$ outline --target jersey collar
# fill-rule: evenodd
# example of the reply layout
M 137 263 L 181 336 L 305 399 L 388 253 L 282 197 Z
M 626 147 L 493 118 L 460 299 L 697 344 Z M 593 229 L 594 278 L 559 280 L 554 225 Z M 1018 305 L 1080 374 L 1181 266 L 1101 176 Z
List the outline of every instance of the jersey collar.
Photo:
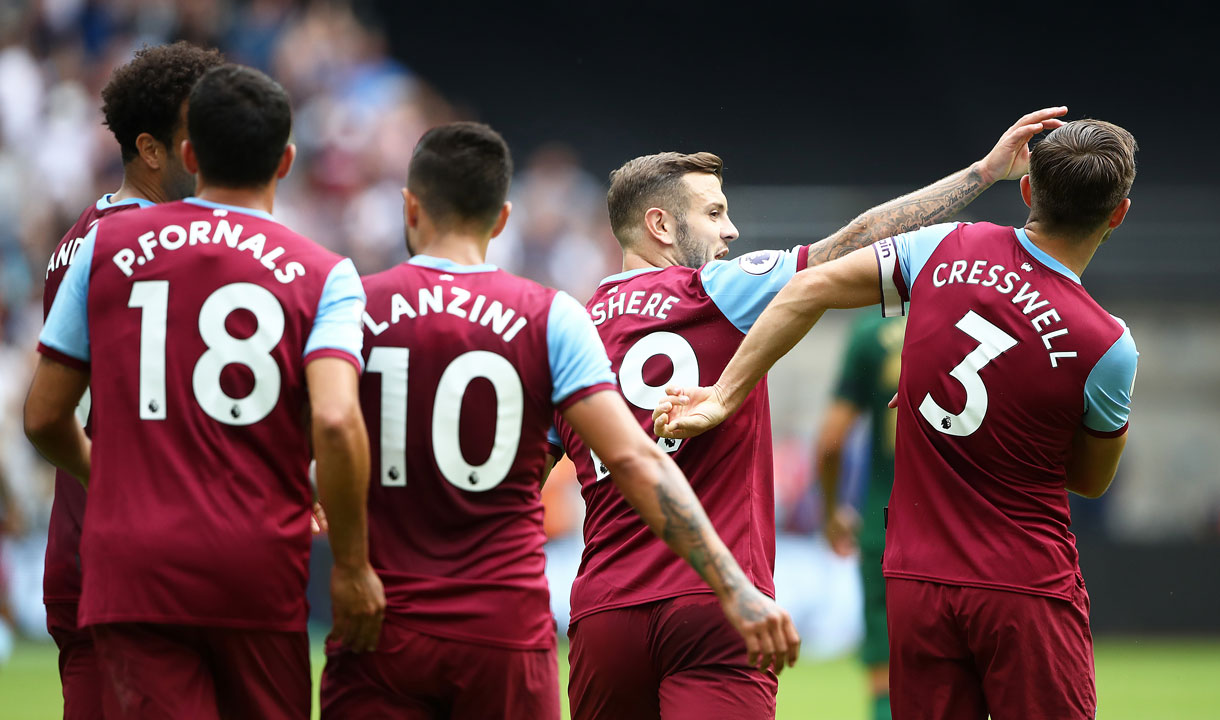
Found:
M 117 201 L 112 201 L 113 193 L 107 193 L 97 200 L 95 205 L 95 209 L 100 212 L 115 207 L 127 205 L 137 205 L 140 207 L 150 207 L 156 204 L 151 201 L 143 198 L 133 197 Z
M 655 272 L 665 269 L 658 267 L 646 267 L 626 271 L 611 275 L 601 280 L 598 285 L 600 285 L 612 282 L 619 282 L 649 272 Z
M 1030 255 L 1041 264 L 1073 281 L 1077 284 L 1081 284 L 1079 277 L 1071 270 L 1037 246 L 1029 238 L 1023 228 L 1014 228 L 1017 239 Z
M 409 264 L 455 273 L 469 273 L 490 272 L 498 269 L 495 265 L 488 263 L 476 265 L 464 265 L 449 259 L 425 255 L 415 255 L 408 260 Z
M 257 217 L 274 222 L 278 222 L 271 214 L 261 210 L 240 206 L 231 205 L 214 202 L 195 197 L 184 198 L 184 202 L 203 207 L 236 212 Z

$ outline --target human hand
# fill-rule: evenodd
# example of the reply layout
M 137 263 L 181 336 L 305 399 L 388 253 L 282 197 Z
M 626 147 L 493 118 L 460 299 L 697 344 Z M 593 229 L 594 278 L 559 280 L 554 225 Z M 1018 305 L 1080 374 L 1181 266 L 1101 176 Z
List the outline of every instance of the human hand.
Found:
M 331 590 L 334 626 L 333 635 L 343 645 L 356 652 L 375 651 L 378 642 L 386 605 L 383 585 L 372 567 L 366 562 L 362 567 L 352 568 L 337 565 L 332 569 Z
M 722 607 L 730 623 L 744 638 L 747 649 L 747 663 L 761 670 L 772 668 L 777 675 L 787 666 L 794 665 L 799 655 L 800 638 L 789 615 L 772 600 L 751 585 L 721 600 Z
M 830 516 L 827 520 L 823 530 L 834 553 L 842 557 L 847 557 L 855 553 L 857 549 L 857 534 L 860 522 L 858 513 L 849 505 L 840 505 Z
M 313 505 L 312 513 L 310 519 L 311 530 L 314 535 L 322 534 L 328 531 L 329 527 L 325 512 L 323 508 L 319 502 L 315 501 Z
M 653 413 L 654 431 L 658 437 L 685 439 L 699 435 L 713 428 L 725 420 L 730 412 L 723 400 L 722 393 L 717 385 L 709 387 L 681 388 L 672 385 L 666 388 L 666 395 L 658 404 Z
M 995 146 L 979 163 L 979 169 L 985 181 L 991 183 L 1001 180 L 1009 180 L 1018 179 L 1028 172 L 1030 152 L 1028 142 L 1037 134 L 1045 130 L 1052 130 L 1063 125 L 1063 121 L 1056 119 L 1066 114 L 1067 106 L 1059 106 L 1036 111 L 1023 116 L 1003 134 Z

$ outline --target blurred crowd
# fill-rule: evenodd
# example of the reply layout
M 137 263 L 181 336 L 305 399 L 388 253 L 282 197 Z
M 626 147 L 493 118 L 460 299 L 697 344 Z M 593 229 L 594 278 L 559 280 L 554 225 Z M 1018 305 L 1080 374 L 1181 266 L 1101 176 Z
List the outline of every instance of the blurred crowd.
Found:
M 183 39 L 222 50 L 228 60 L 261 68 L 283 84 L 293 99 L 297 165 L 280 187 L 275 214 L 280 221 L 354 260 L 361 273 L 375 272 L 405 259 L 401 194 L 411 152 L 422 133 L 432 125 L 478 115 L 458 108 L 387 52 L 383 30 L 360 4 L 287 0 L 0 0 L 0 484 L 0 536 L 9 535 L 7 575 L 21 625 L 39 627 L 41 544 L 24 547 L 14 536 L 43 540 L 51 501 L 51 471 L 24 441 L 20 414 L 41 322 L 41 297 L 45 265 L 54 245 L 87 205 L 119 186 L 123 171 L 118 148 L 100 114 L 100 92 L 114 68 L 128 61 L 139 47 Z M 599 278 L 618 269 L 618 255 L 606 215 L 603 184 L 583 169 L 573 149 L 551 144 L 517 159 L 518 173 L 513 186 L 514 220 L 492 247 L 490 260 L 506 269 L 568 291 L 584 302 Z M 568 490 L 557 504 L 573 510 L 580 501 Z M 556 533 L 572 529 L 577 517 L 556 524 Z

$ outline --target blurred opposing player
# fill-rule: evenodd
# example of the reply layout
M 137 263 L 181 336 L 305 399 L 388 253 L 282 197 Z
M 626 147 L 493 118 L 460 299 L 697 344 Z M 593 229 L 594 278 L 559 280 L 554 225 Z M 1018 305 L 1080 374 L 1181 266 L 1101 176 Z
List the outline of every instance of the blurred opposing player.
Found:
M 220 53 L 180 42 L 171 45 L 142 48 L 131 62 L 117 69 L 102 92 L 104 120 L 118 142 L 124 165 L 123 183 L 115 193 L 107 194 L 85 210 L 55 248 L 47 265 L 43 298 L 45 320 L 68 267 L 77 254 L 85 236 L 102 216 L 186 197 L 194 191 L 194 177 L 182 166 L 181 145 L 186 136 L 186 101 L 192 86 L 206 71 L 223 63 Z M 60 650 L 59 666 L 64 698 L 64 717 L 68 720 L 101 717 L 101 688 L 91 633 L 86 629 L 78 629 L 77 613 L 81 584 L 79 545 L 86 498 L 85 488 L 68 473 L 57 469 L 54 500 L 49 526 L 44 576 L 44 593 L 48 630 Z M 88 395 L 80 415 L 88 430 Z
M 838 555 L 848 556 L 858 548 L 864 600 L 864 637 L 860 656 L 867 669 L 873 720 L 885 720 L 891 717 L 888 684 L 888 645 L 884 586 L 881 565 L 885 539 L 884 512 L 893 483 L 896 411 L 887 405 L 898 388 L 905 318 L 885 319 L 872 314 L 860 316 L 854 321 L 831 406 L 824 419 L 817 444 L 818 477 L 826 512 L 824 529 L 829 544 Z M 844 448 L 854 426 L 861 417 L 870 421 L 867 485 L 860 512 L 838 498 Z
M 569 296 L 484 264 L 488 242 L 503 230 L 511 208 L 505 200 L 513 168 L 507 146 L 494 130 L 475 123 L 454 123 L 429 130 L 415 149 L 404 194 L 407 243 L 414 256 L 409 262 L 364 279 L 369 301 L 365 318 L 367 369 L 360 390 L 375 457 L 369 503 L 371 557 L 385 584 L 389 610 L 377 653 L 356 654 L 330 644 L 321 692 L 323 718 L 365 717 L 554 720 L 560 716 L 555 629 L 546 581 L 540 484 L 547 459 L 547 432 L 557 410 L 613 467 L 618 488 L 649 526 L 702 576 L 761 663 L 780 665 L 795 661 L 799 640 L 788 616 L 751 585 L 712 528 L 678 468 L 643 434 L 617 393 L 606 354 L 584 309 Z
M 721 160 L 714 155 L 666 153 L 634 159 L 612 174 L 608 202 L 612 226 L 624 252 L 623 272 L 603 280 L 587 306 L 610 356 L 623 394 L 641 425 L 652 429 L 651 413 L 668 384 L 695 385 L 716 379 L 764 307 L 795 273 L 895 233 L 949 218 L 993 183 L 1005 177 L 1026 138 L 1011 128 L 984 159 L 924 189 L 869 210 L 826 240 L 787 252 L 757 251 L 734 261 L 720 261 L 739 233 L 728 217 L 727 201 L 721 187 Z M 726 626 L 695 576 L 666 553 L 603 481 L 614 473 L 560 420 L 560 441 L 576 466 L 586 504 L 585 549 L 572 593 L 570 702 L 574 718 L 623 717 L 703 717 L 772 718 L 775 712 L 776 675 L 757 672 L 745 662 L 740 642 Z M 751 393 L 744 409 L 711 435 L 692 442 L 658 441 L 686 473 L 717 528 L 750 579 L 763 592 L 772 596 L 775 540 L 773 469 L 769 402 L 765 384 Z M 1041 113 L 1049 118 L 1063 111 L 1056 109 Z
M 305 590 L 310 539 L 309 447 L 312 443 L 336 561 L 332 584 L 337 633 L 360 650 L 374 646 L 384 599 L 367 557 L 364 511 L 369 449 L 358 404 L 363 292 L 352 264 L 277 223 L 271 215 L 276 183 L 290 168 L 296 149 L 287 144 L 292 118 L 284 89 L 259 72 L 231 65 L 211 69 L 189 95 L 184 167 L 198 174 L 198 197 L 104 218 L 87 233 L 60 288 L 40 340 L 41 357 L 26 404 L 27 434 L 45 456 L 90 485 L 81 548 L 84 577 L 79 624 L 92 630 L 96 644 L 106 717 L 305 718 L 309 714 L 310 682 Z M 92 446 L 71 413 L 91 377 L 95 425 Z
M 886 240 L 834 263 L 798 275 L 763 314 L 715 387 L 692 390 L 685 401 L 668 397 L 658 408 L 658 428 L 682 436 L 714 425 L 747 397 L 754 382 L 811 327 L 826 308 L 861 306 L 882 301 L 884 313 L 896 314 L 910 301 L 899 393 L 895 483 L 888 509 L 885 559 L 893 711 L 897 718 L 1094 718 L 1096 708 L 1088 600 L 1071 532 L 1067 491 L 1095 498 L 1109 488 L 1124 447 L 1137 354 L 1129 329 L 1097 305 L 1078 279 L 1098 248 L 1125 219 L 1135 172 L 1135 139 L 1124 129 L 1098 120 L 1078 120 L 1058 128 L 1033 150 L 1020 192 L 1032 210 L 1023 229 L 985 224 L 942 224 Z

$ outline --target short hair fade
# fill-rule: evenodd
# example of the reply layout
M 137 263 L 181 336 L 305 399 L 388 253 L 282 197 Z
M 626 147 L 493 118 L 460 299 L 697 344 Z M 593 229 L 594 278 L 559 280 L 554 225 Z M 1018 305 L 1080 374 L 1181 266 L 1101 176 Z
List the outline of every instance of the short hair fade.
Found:
M 210 70 L 198 82 L 190 94 L 188 110 L 188 133 L 198 161 L 200 175 L 208 182 L 224 187 L 239 188 L 259 187 L 272 181 L 290 137 L 292 118 L 289 96 L 282 86 L 258 70 L 233 64 L 227 64 Z
M 680 180 L 689 173 L 709 173 L 723 182 L 723 163 L 720 157 L 708 152 L 692 153 L 664 152 L 630 160 L 610 174 L 610 187 L 607 197 L 608 209 L 613 233 L 625 247 L 630 232 L 642 224 L 643 215 L 650 207 L 659 207 L 681 218 L 685 215 L 687 194 Z
M 1083 119 L 1067 123 L 1053 131 L 1031 151 L 1029 175 L 1035 219 L 1050 226 L 1070 231 L 1089 231 L 1102 224 L 1129 193 L 1136 174 L 1135 153 L 1139 147 L 1131 133 L 1115 124 L 1093 119 Z
M 407 188 L 420 199 L 423 207 L 435 222 L 445 224 L 473 224 L 489 227 L 494 224 L 507 197 L 513 172 L 513 163 L 508 145 L 500 134 L 486 124 L 462 121 L 450 123 L 432 128 L 423 135 L 413 152 L 408 171 Z
M 181 105 L 188 97 L 193 86 L 207 71 L 224 63 L 223 57 L 216 49 L 206 49 L 179 40 L 173 44 L 140 48 L 130 62 L 116 69 L 101 92 L 104 121 L 119 143 L 124 163 L 130 162 L 138 153 L 136 138 L 146 132 L 166 146 L 170 146 L 179 123 Z

